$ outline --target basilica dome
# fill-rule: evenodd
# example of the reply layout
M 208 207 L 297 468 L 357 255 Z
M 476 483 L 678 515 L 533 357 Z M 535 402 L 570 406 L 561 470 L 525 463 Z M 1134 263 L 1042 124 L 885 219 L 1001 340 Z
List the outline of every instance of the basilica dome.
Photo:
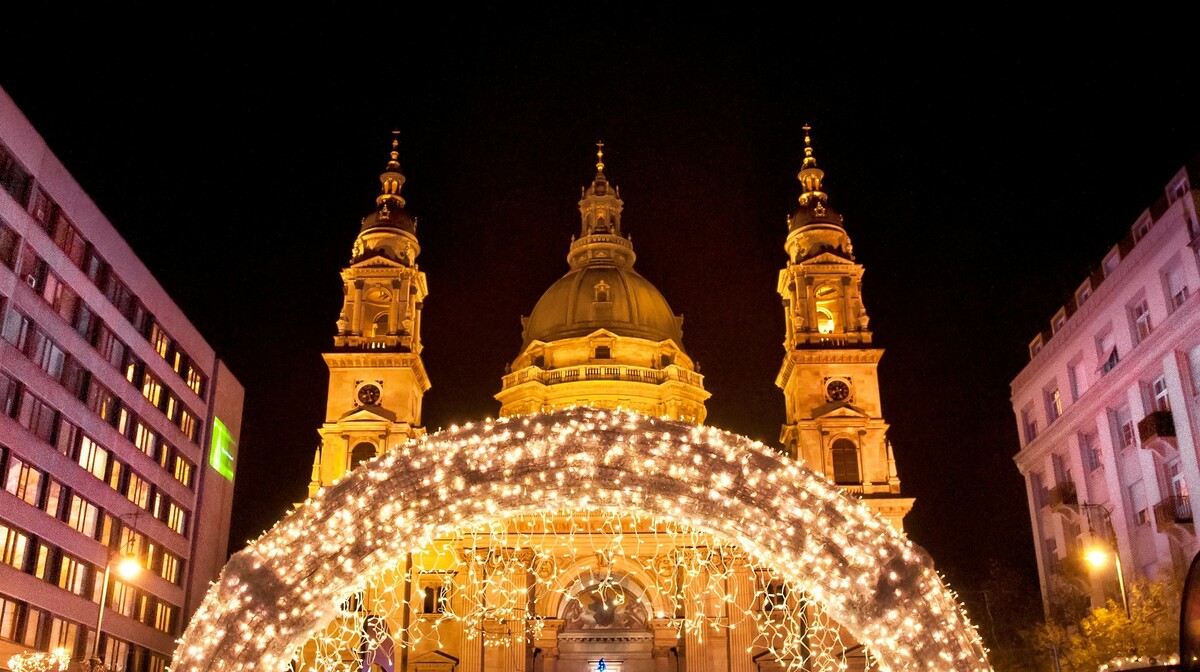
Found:
M 676 316 L 659 290 L 632 268 L 619 266 L 587 265 L 573 269 L 553 284 L 542 296 L 525 322 L 522 350 L 534 341 L 549 342 L 566 338 L 585 336 L 599 329 L 605 329 L 618 335 L 657 341 L 671 340 L 682 350 L 682 318 Z

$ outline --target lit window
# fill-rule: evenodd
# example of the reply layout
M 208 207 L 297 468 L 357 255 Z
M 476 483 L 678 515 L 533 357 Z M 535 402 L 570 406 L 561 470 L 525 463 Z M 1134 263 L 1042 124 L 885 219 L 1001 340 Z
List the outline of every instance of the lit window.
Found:
M 169 355 L 171 347 L 171 339 L 157 323 L 154 323 L 151 330 L 150 343 L 157 353 L 165 360 L 169 360 Z
M 99 513 L 98 507 L 77 495 L 72 494 L 70 508 L 68 512 L 67 523 L 71 528 L 89 537 L 94 538 L 98 527 Z
M 1142 298 L 1139 302 L 1132 306 L 1130 310 L 1134 325 L 1134 339 L 1135 343 L 1139 343 L 1149 336 L 1152 330 L 1148 301 Z
M 177 584 L 179 580 L 180 561 L 177 557 L 167 552 L 163 552 L 162 563 L 159 574 L 170 583 Z
M 176 480 L 185 486 L 191 487 L 192 483 L 192 466 L 190 462 L 181 456 L 176 455 L 174 459 L 174 476 Z
M 817 311 L 817 320 L 818 332 L 824 334 L 830 334 L 834 332 L 835 328 L 835 324 L 833 314 L 828 310 L 820 307 Z
M 62 554 L 57 586 L 78 595 L 83 595 L 88 573 L 88 568 L 85 563 L 68 555 Z
M 168 512 L 167 525 L 174 531 L 181 535 L 185 535 L 186 517 L 186 513 L 183 509 L 173 502 L 168 505 Z
M 154 457 L 158 437 L 152 430 L 140 421 L 137 421 L 135 429 L 134 443 L 144 454 Z
M 162 383 L 149 373 L 145 373 L 143 378 L 142 393 L 145 398 L 150 401 L 153 406 L 158 407 L 162 397 L 163 387 Z
M 85 435 L 81 437 L 78 463 L 97 478 L 102 480 L 105 478 L 109 456 L 108 451 L 96 444 L 91 438 Z
M 131 471 L 129 477 L 126 493 L 128 499 L 139 507 L 144 509 L 148 508 L 150 500 L 150 493 L 151 487 L 149 483 L 137 474 Z
M 43 473 L 12 455 L 9 460 L 8 471 L 4 486 L 5 490 L 29 504 L 37 506 L 39 501 Z
M 0 522 L 0 561 L 19 570 L 24 570 L 29 539 L 27 535 Z
M 175 618 L 175 607 L 160 601 L 156 606 L 155 620 L 154 627 L 159 630 L 168 634 L 172 634 Z

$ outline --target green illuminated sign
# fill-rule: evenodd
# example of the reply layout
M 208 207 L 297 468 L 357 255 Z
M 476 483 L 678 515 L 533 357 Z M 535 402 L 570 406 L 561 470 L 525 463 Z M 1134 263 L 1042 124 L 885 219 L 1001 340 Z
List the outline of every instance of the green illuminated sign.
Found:
M 230 481 L 234 481 L 234 468 L 236 443 L 228 429 L 220 420 L 214 416 L 210 452 L 210 464 L 213 468 Z

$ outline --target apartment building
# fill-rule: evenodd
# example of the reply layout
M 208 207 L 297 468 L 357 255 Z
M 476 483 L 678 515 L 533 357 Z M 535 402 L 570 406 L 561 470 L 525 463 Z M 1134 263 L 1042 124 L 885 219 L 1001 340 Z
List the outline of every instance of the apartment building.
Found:
M 164 670 L 186 621 L 225 562 L 244 389 L 52 152 L 7 94 L 0 89 L 0 505 L 0 670 L 14 654 L 63 649 L 76 662 L 98 653 L 109 670 Z M 131 556 L 141 568 L 130 579 L 104 569 Z
M 1185 572 L 1198 547 L 1194 522 L 1197 504 L 1188 494 L 1200 491 L 1200 308 L 1200 227 L 1196 204 L 1200 191 L 1200 164 L 1192 163 L 1171 178 L 1161 196 L 1135 220 L 1127 236 L 1109 250 L 1097 270 L 1083 280 L 1070 300 L 1029 344 L 1030 361 L 1010 384 L 1021 447 L 1014 460 L 1025 480 L 1044 604 L 1048 614 L 1067 614 L 1074 607 L 1102 604 L 1109 597 L 1121 603 L 1123 589 L 1117 571 L 1126 585 L 1138 577 L 1158 577 Z M 1083 556 L 1098 549 L 1118 556 L 1101 566 L 1085 562 Z

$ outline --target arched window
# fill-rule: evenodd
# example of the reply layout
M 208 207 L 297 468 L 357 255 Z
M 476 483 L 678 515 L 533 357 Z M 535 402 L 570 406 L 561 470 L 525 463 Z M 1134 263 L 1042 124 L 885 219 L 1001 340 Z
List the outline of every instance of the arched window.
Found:
M 861 483 L 859 468 L 858 449 L 852 440 L 842 438 L 835 440 L 832 446 L 833 468 L 833 480 L 836 485 L 853 485 Z
M 368 442 L 361 442 L 354 446 L 351 455 L 350 469 L 354 469 L 364 462 L 374 458 L 376 455 L 376 450 L 374 445 Z
M 376 316 L 373 321 L 372 330 L 372 336 L 385 336 L 389 331 L 389 319 L 387 311 Z
M 819 333 L 826 334 L 830 334 L 834 332 L 835 324 L 833 314 L 828 310 L 824 308 L 817 308 L 817 325 Z

